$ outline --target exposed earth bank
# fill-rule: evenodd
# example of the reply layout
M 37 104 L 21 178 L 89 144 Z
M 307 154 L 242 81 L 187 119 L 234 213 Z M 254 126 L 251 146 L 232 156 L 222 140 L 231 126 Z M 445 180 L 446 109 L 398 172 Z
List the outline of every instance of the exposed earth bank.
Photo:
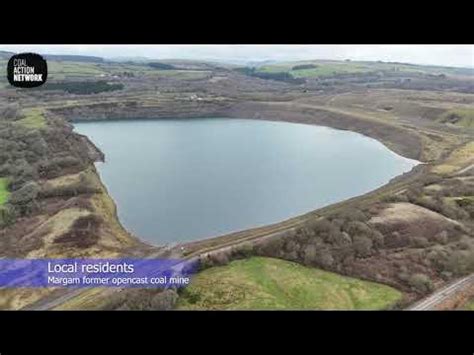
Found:
M 51 109 L 51 111 L 60 115 L 71 121 L 79 121 L 146 118 L 150 119 L 169 118 L 227 117 L 232 118 L 246 118 L 320 125 L 338 129 L 351 130 L 379 140 L 387 145 L 392 150 L 399 154 L 412 159 L 423 159 L 421 138 L 415 133 L 408 129 L 393 124 L 371 120 L 331 111 L 317 106 L 295 102 L 222 102 L 218 104 L 214 103 L 189 103 L 177 106 L 176 105 L 153 107 L 142 107 L 125 103 L 121 105 L 113 104 L 95 104 Z

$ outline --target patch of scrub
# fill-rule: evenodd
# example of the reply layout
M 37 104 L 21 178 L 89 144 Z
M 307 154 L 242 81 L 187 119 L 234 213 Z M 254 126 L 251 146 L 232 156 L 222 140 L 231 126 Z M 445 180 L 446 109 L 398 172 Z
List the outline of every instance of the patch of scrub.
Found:
M 463 309 L 468 310 L 474 311 L 474 298 L 472 298 L 463 308 Z
M 183 289 L 177 305 L 178 309 L 332 309 L 388 309 L 402 298 L 402 293 L 388 286 L 343 276 L 337 274 L 303 266 L 297 263 L 277 259 L 261 257 L 253 257 L 248 259 L 234 261 L 225 266 L 209 268 L 199 273 L 193 278 L 191 285 Z
M 6 178 L 0 178 L 0 206 L 1 206 L 6 203 L 7 200 L 9 195 L 8 187 L 8 183 Z

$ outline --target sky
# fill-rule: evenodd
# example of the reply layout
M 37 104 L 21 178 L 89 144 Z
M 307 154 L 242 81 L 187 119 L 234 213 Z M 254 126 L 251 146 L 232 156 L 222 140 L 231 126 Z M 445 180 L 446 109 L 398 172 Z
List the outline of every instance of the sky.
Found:
M 385 61 L 392 61 L 408 63 L 462 67 L 474 67 L 474 45 L 4 45 L 0 45 L 0 50 L 19 52 L 31 51 L 41 54 L 68 54 L 100 56 L 106 58 L 129 57 L 147 57 L 151 59 L 183 59 L 229 61 L 235 62 L 242 61 L 260 61 L 269 60 L 282 61 L 319 59 Z

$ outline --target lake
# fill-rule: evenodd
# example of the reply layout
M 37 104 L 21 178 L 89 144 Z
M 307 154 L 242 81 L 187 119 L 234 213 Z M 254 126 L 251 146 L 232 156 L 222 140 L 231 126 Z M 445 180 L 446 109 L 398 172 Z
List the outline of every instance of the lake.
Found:
M 105 154 L 105 163 L 96 164 L 102 180 L 117 205 L 119 219 L 125 228 L 140 238 L 153 244 L 158 244 L 196 240 L 281 221 L 327 205 L 366 193 L 387 183 L 394 177 L 412 169 L 419 162 L 399 156 L 377 141 L 357 133 L 310 125 L 244 119 L 205 118 L 201 119 L 174 119 L 75 122 L 75 131 L 88 136 Z

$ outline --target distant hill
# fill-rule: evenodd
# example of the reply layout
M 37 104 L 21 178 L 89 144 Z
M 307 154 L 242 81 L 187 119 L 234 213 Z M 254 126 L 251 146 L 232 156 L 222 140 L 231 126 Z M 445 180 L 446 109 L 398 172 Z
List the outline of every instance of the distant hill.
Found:
M 92 56 L 76 55 L 44 55 L 43 53 L 43 57 L 48 60 L 55 61 L 67 61 L 76 62 L 97 63 L 101 63 L 105 61 L 103 58 L 99 57 Z M 7 51 L 0 51 L 0 59 L 8 60 L 9 58 L 18 53 Z M 42 53 L 37 53 L 40 54 Z
M 91 63 L 101 63 L 105 61 L 103 58 L 99 57 L 92 56 L 76 55 L 43 55 L 47 60 L 60 61 L 84 62 Z
M 136 62 L 138 63 L 149 62 L 153 59 L 147 58 L 149 57 L 137 56 L 118 56 L 116 57 L 107 57 L 107 60 L 113 62 Z
M 14 52 L 2 51 L 0 51 L 0 59 L 4 59 L 8 60 L 11 56 L 15 54 Z

